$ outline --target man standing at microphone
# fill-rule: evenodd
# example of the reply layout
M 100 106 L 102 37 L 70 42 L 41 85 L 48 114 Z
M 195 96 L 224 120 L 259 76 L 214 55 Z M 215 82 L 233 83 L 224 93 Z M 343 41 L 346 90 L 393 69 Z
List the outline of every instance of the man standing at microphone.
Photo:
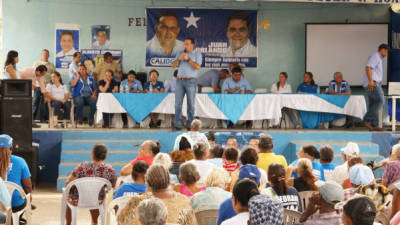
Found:
M 184 41 L 184 52 L 177 54 L 175 61 L 171 64 L 172 68 L 178 68 L 178 72 L 176 84 L 175 99 L 175 107 L 174 130 L 178 130 L 182 129 L 182 105 L 185 93 L 187 97 L 187 128 L 189 129 L 190 125 L 194 119 L 195 105 L 195 100 L 197 81 L 198 70 L 200 69 L 202 62 L 202 57 L 201 53 L 195 50 L 195 43 L 193 38 L 187 37 Z

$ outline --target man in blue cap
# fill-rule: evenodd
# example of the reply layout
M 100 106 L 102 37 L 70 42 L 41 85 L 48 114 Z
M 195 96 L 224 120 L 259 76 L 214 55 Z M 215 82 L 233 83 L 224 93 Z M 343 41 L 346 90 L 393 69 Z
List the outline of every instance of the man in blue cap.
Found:
M 1 171 L 0 172 L 0 201 L 4 206 L 9 207 L 11 202 L 11 197 L 4 183 L 4 181 L 6 178 L 6 171 Z M 13 145 L 12 144 L 12 138 L 7 135 L 0 135 L 0 151 L 9 151 L 9 146 Z M 0 224 L 5 224 L 6 220 L 6 215 L 2 212 L 0 212 Z M 1 152 L 5 154 L 0 157 L 0 162 L 3 164 L 8 162 L 4 161 L 9 159 L 5 159 L 4 155 L 8 155 L 8 153 Z M 4 170 L 7 169 L 3 167 Z M 5 166 L 6 167 L 7 163 Z

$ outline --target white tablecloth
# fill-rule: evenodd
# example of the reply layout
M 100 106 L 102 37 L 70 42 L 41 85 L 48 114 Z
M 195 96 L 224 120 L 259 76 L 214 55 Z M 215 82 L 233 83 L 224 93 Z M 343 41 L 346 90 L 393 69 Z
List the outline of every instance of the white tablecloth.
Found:
M 268 119 L 276 123 L 280 121 L 281 115 L 281 110 L 283 107 L 292 108 L 297 110 L 332 113 L 348 115 L 359 118 L 363 118 L 367 111 L 366 102 L 364 96 L 358 95 L 351 95 L 344 108 L 342 108 L 314 95 L 303 94 L 256 94 L 241 116 L 239 120 L 263 120 Z M 223 112 L 221 112 L 207 94 L 196 94 L 195 116 L 202 118 L 219 119 L 226 120 L 228 119 Z M 100 93 L 97 102 L 97 114 L 96 121 L 99 122 L 102 120 L 102 113 L 126 113 L 125 109 L 124 109 L 115 97 L 110 93 Z M 174 114 L 174 102 L 175 98 L 174 94 L 168 94 L 168 96 L 151 112 L 165 114 Z M 183 104 L 183 116 L 186 116 L 186 97 Z M 234 105 L 232 109 L 235 110 Z

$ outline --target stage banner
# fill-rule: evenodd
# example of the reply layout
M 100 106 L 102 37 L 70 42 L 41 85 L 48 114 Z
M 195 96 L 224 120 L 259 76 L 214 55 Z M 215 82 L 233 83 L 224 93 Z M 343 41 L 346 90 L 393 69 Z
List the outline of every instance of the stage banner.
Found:
M 180 8 L 146 8 L 147 22 L 146 66 L 151 67 L 169 67 L 177 55 L 183 52 L 184 48 L 183 44 L 186 37 L 192 37 L 195 41 L 196 50 L 202 53 L 203 57 L 203 62 L 202 67 L 209 68 L 227 68 L 230 62 L 236 62 L 245 67 L 257 67 L 257 57 L 258 53 L 257 44 L 257 10 L 208 9 Z
M 104 62 L 104 53 L 109 52 L 113 55 L 113 60 L 118 62 L 121 66 L 121 70 L 123 66 L 123 52 L 122 50 L 102 49 L 81 49 L 82 57 L 81 62 L 86 66 L 88 74 L 90 74 L 94 71 L 95 65 L 96 67 L 99 63 Z
M 56 39 L 55 47 L 56 51 L 55 60 L 56 68 L 61 70 L 68 70 L 70 64 L 73 58 L 73 54 L 79 50 L 79 36 L 80 28 L 79 24 L 56 24 L 56 33 L 55 31 L 56 36 L 55 41 Z

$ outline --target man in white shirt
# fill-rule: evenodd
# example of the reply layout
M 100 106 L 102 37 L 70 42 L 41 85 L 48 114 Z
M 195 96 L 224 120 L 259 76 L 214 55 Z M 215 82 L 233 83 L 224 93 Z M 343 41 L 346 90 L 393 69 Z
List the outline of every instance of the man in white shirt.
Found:
M 76 51 L 74 48 L 74 37 L 72 32 L 67 30 L 64 31 L 60 33 L 60 45 L 62 49 L 61 51 L 56 54 L 56 57 L 72 56 Z
M 177 137 L 175 141 L 174 148 L 174 150 L 178 150 L 179 148 L 179 144 L 182 138 L 183 137 L 184 137 L 188 140 L 191 145 L 192 149 L 194 145 L 199 142 L 204 142 L 207 146 L 208 150 L 209 149 L 211 148 L 207 138 L 205 134 L 200 132 L 202 128 L 202 123 L 200 120 L 196 119 L 191 123 L 190 130 L 191 131 L 182 134 Z
M 73 61 L 70 63 L 69 68 L 69 83 L 77 77 L 79 77 L 78 68 L 79 64 L 81 60 L 82 56 L 80 52 L 75 52 L 73 55 Z
M 209 153 L 209 149 L 206 144 L 207 143 L 201 142 L 197 142 L 193 147 L 193 151 L 195 158 L 187 162 L 191 163 L 196 166 L 198 172 L 199 172 L 200 176 L 200 180 L 198 181 L 199 185 L 205 185 L 208 174 L 216 167 L 212 162 L 207 161 L 207 158 Z
M 356 157 L 359 155 L 359 145 L 353 142 L 348 142 L 346 146 L 345 147 L 341 149 L 344 163 L 343 164 L 336 167 L 331 175 L 333 180 L 339 184 L 343 184 L 344 180 L 345 180 L 349 177 L 348 166 L 348 162 L 351 158 Z
M 249 39 L 250 33 L 250 21 L 249 16 L 240 12 L 236 12 L 231 14 L 228 18 L 227 27 L 227 36 L 230 45 L 222 56 L 227 57 L 257 57 L 257 48 L 251 44 Z

